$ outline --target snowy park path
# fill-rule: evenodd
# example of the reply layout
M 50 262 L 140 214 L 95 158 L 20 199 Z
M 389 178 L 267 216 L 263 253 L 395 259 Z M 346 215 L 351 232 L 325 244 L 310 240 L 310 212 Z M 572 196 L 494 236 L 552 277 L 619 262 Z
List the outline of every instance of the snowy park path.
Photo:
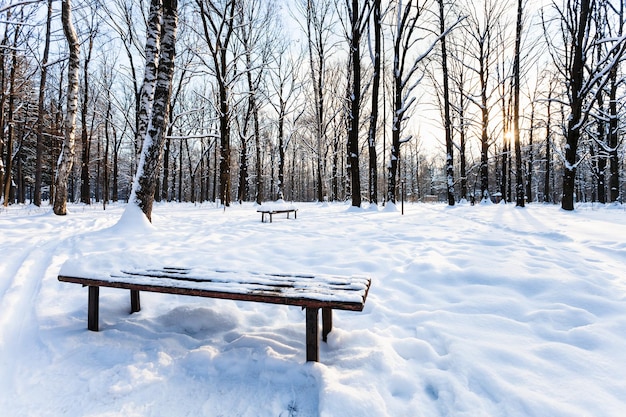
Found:
M 0 389 L 7 398 L 14 398 L 19 395 L 29 369 L 46 366 L 50 353 L 41 338 L 41 325 L 46 322 L 45 313 L 41 309 L 43 299 L 42 286 L 55 278 L 61 263 L 68 256 L 58 249 L 67 248 L 78 230 L 82 233 L 100 229 L 103 225 L 103 218 L 93 221 L 86 221 L 70 217 L 55 217 L 43 209 L 31 208 L 32 216 L 11 218 L 13 214 L 4 213 L 4 220 L 12 226 L 2 228 L 2 240 L 0 244 L 0 253 L 9 254 L 0 265 L 0 312 L 0 363 Z M 115 221 L 117 216 L 107 222 Z

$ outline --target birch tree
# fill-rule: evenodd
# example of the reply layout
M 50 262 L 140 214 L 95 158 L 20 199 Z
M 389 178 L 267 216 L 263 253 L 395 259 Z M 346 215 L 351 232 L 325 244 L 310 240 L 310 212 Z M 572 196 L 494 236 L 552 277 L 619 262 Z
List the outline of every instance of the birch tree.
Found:
M 178 21 L 178 0 L 163 0 L 160 36 L 148 35 L 148 39 L 160 39 L 160 47 L 158 60 L 157 75 L 153 101 L 151 107 L 150 120 L 143 143 L 141 155 L 129 202 L 140 207 L 145 216 L 151 221 L 152 208 L 158 179 L 163 147 L 170 109 L 169 107 L 174 69 L 176 40 Z M 151 25 L 147 31 L 156 30 Z
M 62 16 L 63 30 L 68 44 L 69 54 L 68 72 L 67 105 L 65 119 L 65 124 L 64 139 L 61 153 L 57 167 L 53 210 L 56 215 L 67 215 L 68 186 L 67 182 L 72 169 L 75 153 L 75 141 L 76 119 L 78 104 L 79 81 L 80 59 L 79 54 L 80 50 L 79 41 L 72 19 L 72 4 L 71 0 L 62 0 Z
M 145 138 L 151 115 L 151 111 L 157 79 L 161 42 L 161 22 L 163 11 L 163 0 L 151 0 L 147 24 L 145 50 L 144 48 L 145 61 L 143 81 L 137 95 L 137 105 L 136 128 L 135 140 L 137 149 L 142 149 L 143 140 Z M 131 48 L 129 44 L 127 51 Z

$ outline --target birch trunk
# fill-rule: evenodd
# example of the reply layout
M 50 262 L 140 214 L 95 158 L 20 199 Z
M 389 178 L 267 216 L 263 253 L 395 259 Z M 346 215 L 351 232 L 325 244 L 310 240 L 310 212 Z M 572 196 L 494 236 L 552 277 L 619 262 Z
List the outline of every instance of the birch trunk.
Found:
M 65 129 L 64 140 L 60 157 L 58 162 L 54 198 L 53 210 L 56 215 L 63 215 L 67 214 L 67 199 L 68 195 L 67 182 L 73 166 L 73 162 L 75 155 L 75 145 L 76 119 L 78 103 L 80 58 L 79 60 L 79 41 L 72 21 L 71 0 L 62 0 L 62 16 L 63 30 L 68 44 L 69 52 L 68 75 L 67 106 L 65 118 Z
M 138 205 L 150 222 L 154 199 L 154 195 L 158 178 L 163 146 L 166 137 L 165 132 L 169 117 L 169 103 L 171 94 L 175 55 L 175 46 L 178 21 L 177 0 L 163 0 L 163 14 L 160 39 L 160 50 L 158 63 L 157 76 L 150 120 L 143 143 L 141 155 L 129 203 Z
M 145 48 L 146 61 L 145 65 L 143 82 L 139 94 L 139 109 L 137 119 L 136 145 L 138 150 L 142 149 L 142 146 L 150 120 L 152 106 L 157 78 L 157 74 L 159 62 L 161 27 L 161 20 L 163 12 L 163 0 L 151 0 L 148 21 L 148 25 L 147 38 Z

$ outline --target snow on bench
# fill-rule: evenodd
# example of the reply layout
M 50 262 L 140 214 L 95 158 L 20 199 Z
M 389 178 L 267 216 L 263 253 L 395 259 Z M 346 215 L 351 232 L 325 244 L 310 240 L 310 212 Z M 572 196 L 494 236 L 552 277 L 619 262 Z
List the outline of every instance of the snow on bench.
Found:
M 144 291 L 225 299 L 299 306 L 306 309 L 306 361 L 319 361 L 318 330 L 318 309 L 322 308 L 322 334 L 324 342 L 332 328 L 332 309 L 362 311 L 372 279 L 364 276 L 349 276 L 240 272 L 210 269 L 199 266 L 191 267 L 170 266 L 116 268 L 112 271 L 90 270 L 88 265 L 81 265 L 81 260 L 70 260 L 63 265 L 58 277 L 58 281 L 80 284 L 88 287 L 88 330 L 98 331 L 99 311 L 99 287 L 108 287 L 126 289 L 130 290 L 131 306 L 131 313 L 141 310 L 139 292 Z

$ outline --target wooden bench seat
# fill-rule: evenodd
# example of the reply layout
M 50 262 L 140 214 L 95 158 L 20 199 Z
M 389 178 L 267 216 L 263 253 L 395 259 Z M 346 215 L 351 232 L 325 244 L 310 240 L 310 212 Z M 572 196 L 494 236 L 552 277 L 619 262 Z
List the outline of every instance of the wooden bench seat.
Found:
M 140 291 L 145 291 L 214 298 L 299 306 L 306 309 L 306 361 L 319 361 L 318 335 L 319 309 L 322 309 L 322 337 L 325 342 L 328 334 L 332 329 L 332 309 L 362 311 L 369 289 L 371 281 L 369 277 L 295 274 L 272 274 L 210 270 L 198 267 L 191 268 L 163 266 L 143 269 L 131 268 L 105 273 L 100 271 L 91 275 L 81 272 L 79 277 L 74 271 L 83 269 L 73 267 L 68 260 L 61 270 L 58 277 L 58 281 L 81 284 L 88 287 L 88 330 L 98 331 L 99 311 L 99 287 L 108 287 L 126 289 L 130 290 L 131 312 L 140 311 Z

